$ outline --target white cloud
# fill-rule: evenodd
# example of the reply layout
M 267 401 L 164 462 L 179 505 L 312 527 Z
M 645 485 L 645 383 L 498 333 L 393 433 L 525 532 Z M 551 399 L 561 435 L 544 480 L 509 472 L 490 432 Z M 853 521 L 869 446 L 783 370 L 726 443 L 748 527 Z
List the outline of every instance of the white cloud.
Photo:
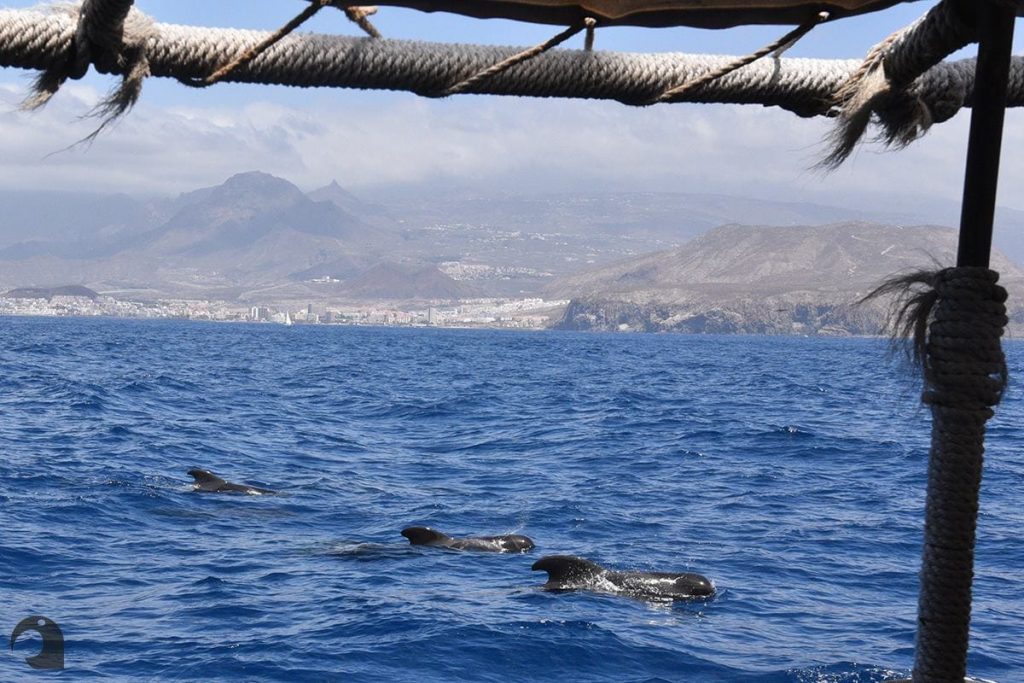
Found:
M 356 94 L 339 90 L 334 98 L 318 93 L 307 108 L 260 99 L 235 105 L 162 106 L 145 101 L 92 144 L 61 151 L 89 133 L 98 121 L 80 118 L 98 99 L 97 91 L 82 85 L 66 88 L 42 111 L 30 113 L 15 110 L 26 84 L 0 83 L 0 188 L 69 189 L 137 194 L 170 194 L 220 182 L 238 171 L 257 169 L 280 175 L 309 190 L 333 179 L 355 191 L 399 183 L 479 184 L 507 190 L 560 190 L 586 187 L 729 193 L 792 200 L 808 199 L 825 203 L 849 203 L 854 196 L 914 194 L 959 199 L 967 127 L 967 113 L 939 126 L 905 151 L 880 153 L 876 146 L 864 146 L 841 170 L 827 175 L 810 169 L 821 155 L 829 121 L 801 119 L 778 109 L 731 106 L 665 105 L 639 109 L 608 102 L 465 97 L 436 101 L 395 93 Z M 1002 186 L 1007 189 L 1024 181 L 1024 163 L 1013 153 L 1024 139 L 1024 117 L 1013 111 L 1008 118 Z M 1010 205 L 1020 205 L 1008 190 L 1003 196 Z

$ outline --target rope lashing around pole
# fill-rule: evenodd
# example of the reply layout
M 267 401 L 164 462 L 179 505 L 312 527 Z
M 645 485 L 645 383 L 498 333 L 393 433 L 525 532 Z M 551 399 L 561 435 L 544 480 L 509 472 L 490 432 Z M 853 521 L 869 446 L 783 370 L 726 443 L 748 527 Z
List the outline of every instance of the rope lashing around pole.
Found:
M 976 522 L 983 460 L 985 425 L 1000 401 L 1007 382 L 1007 368 L 1000 340 L 1008 320 L 1005 307 L 1007 291 L 998 284 L 998 273 L 982 267 L 959 267 L 898 277 L 876 289 L 869 297 L 896 293 L 894 336 L 905 339 L 912 332 L 911 354 L 922 369 L 924 385 L 922 401 L 931 408 L 933 423 L 925 516 L 915 682 L 941 683 L 964 680 L 970 614 Z
M 847 158 L 862 137 L 872 117 L 876 117 L 881 126 L 881 139 L 888 145 L 904 146 L 916 139 L 928 129 L 932 123 L 947 120 L 961 107 L 942 104 L 936 107 L 930 106 L 917 95 L 910 86 L 923 73 L 940 62 L 947 55 L 975 40 L 977 36 L 976 17 L 965 16 L 968 4 L 962 0 L 943 0 L 915 23 L 889 36 L 870 51 L 862 65 L 836 93 L 839 123 L 832 136 L 832 150 L 823 162 L 825 167 L 835 167 Z M 958 83 L 949 83 L 954 97 Z
M 997 284 L 998 274 L 985 268 L 953 268 L 938 272 L 935 282 L 936 303 L 926 345 L 924 402 L 932 407 L 933 427 L 926 505 L 915 681 L 945 681 L 951 673 L 958 679 L 963 679 L 968 639 L 976 523 L 983 460 L 985 425 L 1002 396 L 1008 375 L 1000 341 L 1007 319 L 1005 308 L 1006 290 Z

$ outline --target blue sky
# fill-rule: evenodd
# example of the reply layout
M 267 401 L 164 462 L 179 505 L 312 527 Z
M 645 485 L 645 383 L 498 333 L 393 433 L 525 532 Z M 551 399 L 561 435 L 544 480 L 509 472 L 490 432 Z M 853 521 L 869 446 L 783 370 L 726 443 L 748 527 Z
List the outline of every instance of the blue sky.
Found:
M 711 192 L 844 204 L 915 197 L 915 201 L 958 200 L 968 119 L 966 112 L 937 127 L 906 151 L 885 153 L 876 145 L 865 145 L 842 169 L 828 175 L 811 170 L 831 124 L 757 106 L 673 104 L 637 109 L 613 103 L 460 96 L 443 100 L 425 100 L 410 94 L 221 84 L 198 92 L 169 80 L 149 79 L 137 109 L 88 147 L 59 152 L 88 133 L 96 121 L 82 118 L 113 81 L 96 73 L 67 86 L 43 112 L 21 113 L 15 107 L 27 89 L 31 73 L 0 68 L 0 188 L 51 187 L 137 194 L 171 194 L 222 181 L 234 172 L 257 169 L 281 175 L 307 190 L 335 179 L 359 194 L 383 193 L 396 186 L 477 186 L 524 192 L 599 189 Z M 386 37 L 523 45 L 537 44 L 559 31 L 556 27 L 479 20 L 384 7 L 372 20 Z M 596 49 L 741 54 L 774 40 L 788 28 L 760 26 L 723 30 L 606 28 L 597 32 Z M 221 0 L 215 3 L 181 0 L 141 0 L 135 5 L 160 22 L 266 29 L 276 28 L 306 5 L 300 0 Z M 858 58 L 888 34 L 914 20 L 931 6 L 931 2 L 911 2 L 880 12 L 819 27 L 790 51 L 789 56 Z M 339 12 L 327 8 L 303 30 L 356 35 L 359 31 Z M 1008 189 L 1024 180 L 1022 160 L 1005 153 L 1002 203 L 1024 208 Z M 1007 150 L 1020 149 L 1024 140 L 1024 118 L 1012 111 L 1008 117 Z M 5 7 L 29 7 L 38 3 L 0 0 Z M 580 35 L 566 46 L 579 47 Z

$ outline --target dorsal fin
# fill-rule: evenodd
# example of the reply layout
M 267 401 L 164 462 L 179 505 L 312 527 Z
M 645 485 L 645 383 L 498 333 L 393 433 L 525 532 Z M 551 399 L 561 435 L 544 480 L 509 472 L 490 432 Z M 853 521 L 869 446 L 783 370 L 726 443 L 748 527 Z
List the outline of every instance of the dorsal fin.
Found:
M 415 526 L 402 529 L 401 534 L 409 540 L 411 544 L 416 545 L 441 544 L 452 542 L 452 538 L 443 533 L 428 527 Z
M 194 478 L 197 490 L 210 491 L 215 491 L 228 482 L 210 472 L 199 468 L 192 468 L 187 473 Z

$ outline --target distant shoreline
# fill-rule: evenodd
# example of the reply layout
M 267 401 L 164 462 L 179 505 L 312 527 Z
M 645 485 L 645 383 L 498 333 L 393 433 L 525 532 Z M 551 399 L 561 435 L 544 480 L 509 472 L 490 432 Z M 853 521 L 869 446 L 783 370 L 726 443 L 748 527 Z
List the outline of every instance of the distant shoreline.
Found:
M 768 337 L 826 339 L 888 339 L 887 335 L 821 335 L 799 334 L 731 333 L 697 333 L 661 331 L 649 332 L 635 330 L 627 332 L 600 330 L 565 330 L 552 327 L 534 328 L 515 328 L 499 326 L 475 325 L 381 324 L 377 323 L 296 323 L 293 327 L 314 329 L 347 328 L 422 330 L 454 330 L 574 334 L 593 336 L 610 336 L 623 337 L 640 334 L 646 336 L 713 337 Z M 275 329 L 288 326 L 282 324 L 263 321 L 235 320 L 220 320 L 179 317 L 134 317 L 103 315 L 44 315 L 0 313 L 0 319 L 91 320 L 150 323 L 198 323 L 216 325 L 228 324 Z
M 446 303 L 428 303 L 413 305 L 387 302 L 341 305 L 325 305 L 321 303 L 262 305 L 244 305 L 222 301 L 174 299 L 149 302 L 121 300 L 100 294 L 93 297 L 55 295 L 48 298 L 0 297 L 0 315 L 31 317 L 103 317 L 125 319 L 170 319 L 298 325 L 349 325 L 447 327 L 510 329 L 546 329 L 559 319 L 568 301 L 550 301 L 537 298 L 513 299 L 477 299 Z

